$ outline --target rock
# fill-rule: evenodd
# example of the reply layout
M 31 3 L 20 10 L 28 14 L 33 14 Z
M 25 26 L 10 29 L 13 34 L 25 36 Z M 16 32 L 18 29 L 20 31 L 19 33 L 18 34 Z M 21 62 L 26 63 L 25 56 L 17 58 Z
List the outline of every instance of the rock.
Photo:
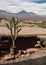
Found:
M 36 44 L 34 47 L 37 48 L 41 48 L 41 45 Z
M 20 51 L 23 53 L 21 54 L 27 54 L 27 51 L 25 50 Z

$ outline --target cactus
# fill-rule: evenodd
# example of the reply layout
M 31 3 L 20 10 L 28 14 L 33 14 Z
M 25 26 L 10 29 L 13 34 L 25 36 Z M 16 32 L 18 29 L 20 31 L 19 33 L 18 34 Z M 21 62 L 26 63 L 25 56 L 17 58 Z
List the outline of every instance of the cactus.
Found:
M 17 18 L 16 21 L 14 17 L 11 17 L 13 18 L 9 21 L 9 25 L 8 23 L 6 23 L 6 27 L 10 30 L 12 42 L 13 44 L 13 49 L 15 46 L 15 41 L 18 36 L 18 32 L 22 29 L 20 28 L 18 31 L 18 26 L 17 26 L 19 22 Z

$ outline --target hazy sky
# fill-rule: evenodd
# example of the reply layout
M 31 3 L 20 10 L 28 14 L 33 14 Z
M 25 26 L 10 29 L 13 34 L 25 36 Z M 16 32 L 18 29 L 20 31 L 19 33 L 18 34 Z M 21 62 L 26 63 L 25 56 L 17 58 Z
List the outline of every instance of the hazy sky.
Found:
M 29 12 L 33 12 L 41 15 L 46 15 L 46 0 L 0 0 L 0 10 L 4 10 L 15 13 L 21 11 L 21 10 L 25 10 Z

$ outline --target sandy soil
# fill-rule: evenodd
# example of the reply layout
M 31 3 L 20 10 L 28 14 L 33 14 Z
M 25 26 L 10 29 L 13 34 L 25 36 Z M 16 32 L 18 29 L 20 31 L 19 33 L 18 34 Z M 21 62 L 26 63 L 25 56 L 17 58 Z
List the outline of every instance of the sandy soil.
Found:
M 46 60 L 46 48 L 45 49 L 34 49 L 34 48 L 33 49 L 27 49 L 27 51 L 28 53 L 27 54 L 22 54 L 22 55 L 20 55 L 16 59 L 8 61 L 6 60 L 8 56 L 8 54 L 6 58 L 4 58 L 2 60 L 0 60 L 0 64 L 4 64 L 5 65 L 5 64 L 7 65 L 7 64 L 10 65 L 12 63 L 12 65 L 15 65 L 16 64 L 16 65 L 46 65 L 46 61 L 45 61 Z M 14 63 L 16 63 L 14 64 Z M 9 63 L 9 64 L 8 63 Z
M 28 27 L 24 26 L 26 27 L 22 27 L 20 32 L 17 34 L 20 36 L 24 36 L 37 35 L 42 37 L 46 37 L 46 29 L 45 28 L 35 27 Z M 0 36 L 3 35 L 7 36 L 10 35 L 10 30 L 7 29 L 7 27 L 0 27 Z

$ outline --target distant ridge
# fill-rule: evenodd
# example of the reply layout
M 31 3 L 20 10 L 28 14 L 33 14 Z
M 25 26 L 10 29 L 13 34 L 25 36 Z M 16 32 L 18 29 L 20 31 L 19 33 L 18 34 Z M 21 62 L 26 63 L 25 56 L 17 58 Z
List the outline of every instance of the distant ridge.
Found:
M 9 19 L 14 16 L 16 18 L 18 18 L 24 20 L 46 20 L 46 16 L 42 15 L 41 16 L 36 14 L 32 12 L 28 12 L 24 10 L 21 11 L 17 13 L 12 13 L 2 10 L 0 10 L 0 18 L 5 18 Z
M 0 13 L 10 13 L 10 12 L 2 10 L 0 10 Z

